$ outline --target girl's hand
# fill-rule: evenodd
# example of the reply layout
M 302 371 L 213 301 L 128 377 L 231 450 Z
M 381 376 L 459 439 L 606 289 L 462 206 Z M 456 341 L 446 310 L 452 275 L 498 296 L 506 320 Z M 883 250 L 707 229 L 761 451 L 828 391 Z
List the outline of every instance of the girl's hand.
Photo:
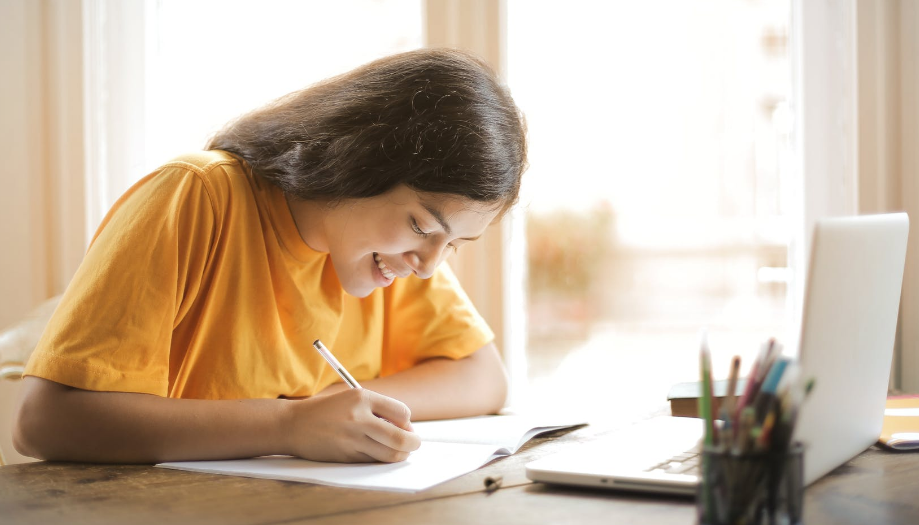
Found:
M 366 389 L 350 389 L 330 395 L 316 396 L 307 399 L 290 401 L 285 413 L 282 431 L 290 454 L 310 460 L 340 462 L 396 462 L 405 460 L 411 452 L 420 448 L 420 438 L 412 432 L 409 408 L 401 402 Z

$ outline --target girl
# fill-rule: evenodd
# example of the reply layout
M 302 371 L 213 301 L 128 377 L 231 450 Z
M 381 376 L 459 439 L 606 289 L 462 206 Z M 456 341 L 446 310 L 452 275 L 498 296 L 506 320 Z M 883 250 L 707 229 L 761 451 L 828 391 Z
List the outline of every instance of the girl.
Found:
M 205 151 L 175 159 L 141 180 L 119 199 L 103 221 L 27 367 L 13 440 L 22 453 L 42 459 L 103 462 L 152 462 L 233 458 L 285 454 L 326 461 L 401 461 L 420 444 L 409 421 L 497 412 L 505 401 L 506 377 L 490 331 L 442 261 L 452 252 L 475 240 L 516 201 L 526 153 L 523 119 L 508 92 L 482 62 L 455 50 L 421 50 L 384 58 L 281 99 L 232 123 L 211 139 Z M 349 389 L 310 344 L 320 338 L 366 389 Z

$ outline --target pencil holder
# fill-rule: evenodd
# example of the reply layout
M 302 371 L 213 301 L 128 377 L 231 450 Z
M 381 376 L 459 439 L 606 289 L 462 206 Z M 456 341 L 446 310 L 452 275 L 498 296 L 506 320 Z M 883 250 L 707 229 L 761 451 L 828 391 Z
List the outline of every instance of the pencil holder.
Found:
M 700 482 L 696 499 L 698 523 L 704 525 L 796 525 L 802 524 L 803 508 L 803 446 L 797 442 L 786 451 L 777 452 L 773 451 L 741 453 L 735 451 L 704 447 L 700 464 Z

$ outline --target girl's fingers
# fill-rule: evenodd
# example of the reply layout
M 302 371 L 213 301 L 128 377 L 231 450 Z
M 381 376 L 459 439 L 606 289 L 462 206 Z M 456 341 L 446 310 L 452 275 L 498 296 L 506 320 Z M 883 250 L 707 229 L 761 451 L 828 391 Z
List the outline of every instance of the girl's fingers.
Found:
M 411 412 L 405 404 L 391 398 L 376 393 L 371 391 L 365 391 L 368 395 L 370 406 L 372 413 L 378 417 L 386 420 L 397 427 L 409 431 L 413 430 L 410 422 Z
M 396 451 L 408 453 L 418 449 L 421 443 L 419 436 L 415 433 L 404 430 L 387 421 L 375 417 L 375 420 L 368 423 L 365 433 L 367 437 L 380 444 Z
M 373 461 L 377 461 L 389 463 L 393 463 L 403 461 L 409 457 L 410 451 L 398 450 L 385 445 L 368 436 L 362 442 L 358 447 L 358 452 L 371 457 Z

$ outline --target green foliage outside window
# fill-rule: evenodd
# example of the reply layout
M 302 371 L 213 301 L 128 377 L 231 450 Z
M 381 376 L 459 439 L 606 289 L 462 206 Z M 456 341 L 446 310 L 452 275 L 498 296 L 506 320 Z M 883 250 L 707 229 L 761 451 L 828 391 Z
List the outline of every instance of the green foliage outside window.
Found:
M 529 264 L 528 277 L 530 294 L 537 296 L 547 295 L 571 297 L 588 295 L 612 253 L 614 218 L 613 212 L 607 204 L 582 212 L 560 210 L 541 214 L 529 213 L 527 219 L 527 235 Z

